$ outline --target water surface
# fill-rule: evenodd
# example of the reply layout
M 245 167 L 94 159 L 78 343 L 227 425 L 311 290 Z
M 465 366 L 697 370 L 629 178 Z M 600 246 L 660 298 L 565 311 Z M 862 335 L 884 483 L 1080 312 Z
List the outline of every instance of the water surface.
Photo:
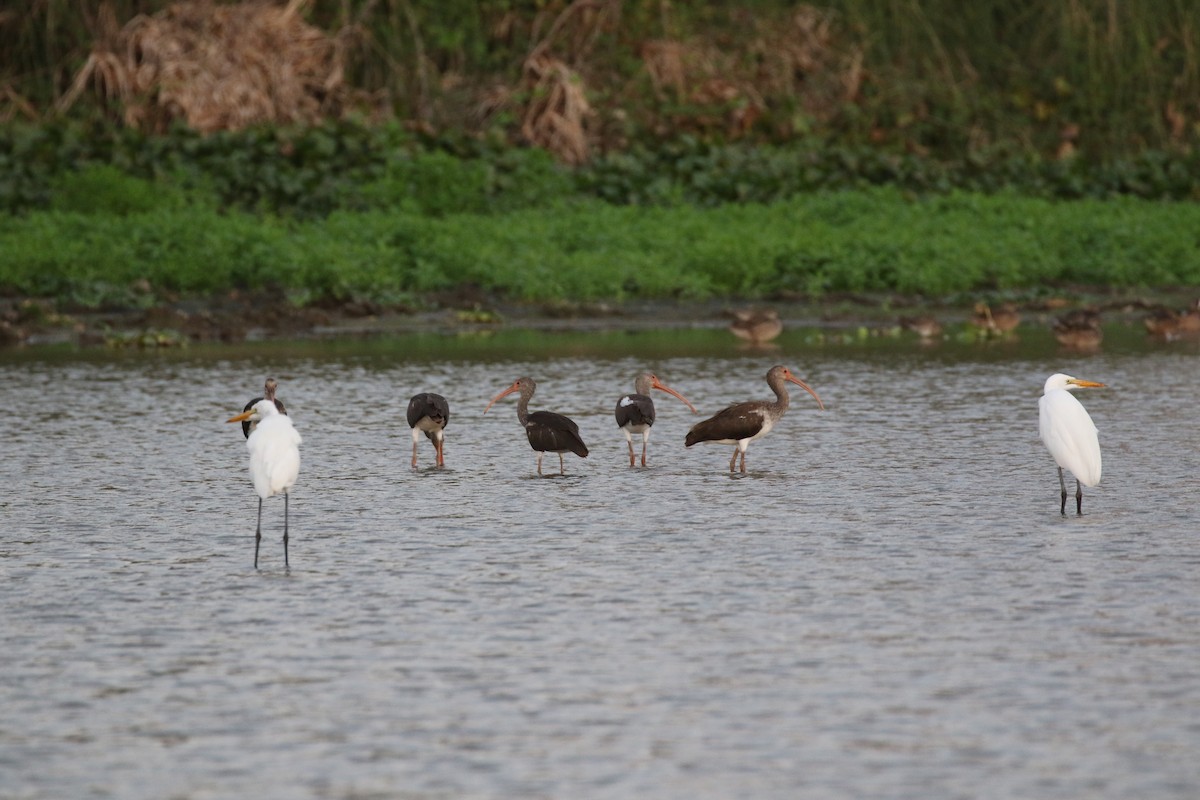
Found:
M 30 350 L 0 354 L 0 405 L 5 411 L 0 508 L 0 796 L 21 798 L 910 797 L 1194 798 L 1200 791 L 1200 548 L 1196 547 L 1200 361 L 1194 344 L 1152 345 L 1133 330 L 1113 330 L 1099 353 L 1069 353 L 1035 330 L 1016 342 L 922 346 L 909 339 L 824 346 L 797 332 L 773 350 L 745 350 L 712 332 L 415 336 L 373 341 L 276 343 L 152 354 Z M 801 391 L 775 431 L 749 448 L 746 477 L 728 475 L 729 447 L 681 445 L 693 415 L 661 392 L 648 469 L 630 469 L 612 406 L 647 366 L 708 414 L 731 401 L 769 396 L 762 376 L 773 363 L 786 363 L 822 395 L 824 413 Z M 265 503 L 261 571 L 252 570 L 254 507 L 240 428 L 225 424 L 271 373 L 304 440 L 301 477 L 292 499 L 291 571 L 282 568 L 280 499 Z M 1105 478 L 1084 496 L 1084 517 L 1060 517 L 1055 466 L 1037 438 L 1037 398 L 1046 375 L 1059 370 L 1111 385 L 1079 395 L 1101 430 Z M 523 373 L 539 381 L 533 406 L 572 415 L 593 451 L 586 461 L 568 455 L 566 475 L 538 478 L 510 397 L 482 415 L 489 398 Z M 415 391 L 440 391 L 452 402 L 444 471 L 423 439 L 420 470 L 410 471 L 405 405 Z

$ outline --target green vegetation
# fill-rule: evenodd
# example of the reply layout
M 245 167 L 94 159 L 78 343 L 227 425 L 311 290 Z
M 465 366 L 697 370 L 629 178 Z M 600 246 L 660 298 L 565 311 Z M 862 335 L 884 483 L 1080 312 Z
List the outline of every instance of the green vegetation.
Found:
M 177 0 L 43 0 L 23 14 L 0 14 L 0 294 L 52 297 L 82 307 L 145 307 L 169 293 L 214 294 L 236 289 L 283 291 L 297 306 L 340 299 L 411 305 L 432 293 L 468 287 L 534 301 L 783 296 L 866 290 L 945 295 L 1085 283 L 1115 287 L 1200 283 L 1200 47 L 1200 0 L 1124 3 L 1102 0 L 1014 4 L 1008 0 L 832 0 L 814 5 L 768 0 L 668 3 L 651 0 L 316 0 L 297 4 L 206 3 Z M 215 87 L 180 76 L 228 73 L 239 83 Z M 225 59 L 214 72 L 187 59 L 199 50 Z M 279 110 L 279 117 L 235 113 L 259 107 Z
M 347 122 L 309 128 L 255 129 L 204 136 L 181 128 L 157 137 L 105 126 L 55 125 L 0 127 L 0 209 L 16 214 L 65 202 L 51 197 L 72 182 L 80 199 L 94 209 L 122 214 L 122 203 L 135 202 L 136 187 L 127 187 L 130 197 L 120 198 L 122 175 L 153 181 L 158 203 L 164 191 L 177 201 L 181 191 L 227 207 L 304 218 L 322 217 L 336 210 L 409 209 L 435 216 L 448 213 L 493 213 L 552 205 L 565 199 L 594 197 L 614 204 L 711 206 L 743 202 L 772 203 L 808 193 L 886 185 L 917 193 L 1014 191 L 1029 196 L 1064 199 L 1134 196 L 1149 199 L 1200 200 L 1200 152 L 1170 154 L 1153 150 L 1103 163 L 1000 155 L 948 161 L 807 141 L 785 145 L 713 144 L 689 137 L 655 148 L 637 147 L 604 156 L 576 168 L 562 167 L 543 150 L 521 149 L 463 138 L 425 141 L 395 125 L 368 127 Z M 90 185 L 79 184 L 81 170 L 91 173 Z
M 388 179 L 366 186 L 356 197 L 380 194 L 379 209 L 337 209 L 323 218 L 307 219 L 220 209 L 209 194 L 186 195 L 133 177 L 105 183 L 104 168 L 63 179 L 51 208 L 0 218 L 0 291 L 60 298 L 85 306 L 130 305 L 146 282 L 159 292 L 214 293 L 237 289 L 285 289 L 296 304 L 327 300 L 365 299 L 387 303 L 467 285 L 510 297 L 534 301 L 806 295 L 843 291 L 881 291 L 933 295 L 1082 283 L 1119 287 L 1200 283 L 1200 205 L 1154 202 L 1127 197 L 1063 202 L 1008 194 L 950 193 L 919 196 L 892 188 L 821 192 L 767 204 L 620 206 L 574 195 L 534 206 L 519 201 L 493 209 L 457 208 L 451 182 L 433 209 L 387 192 Z M 106 186 L 105 207 L 89 210 L 85 190 L 101 182 Z M 465 195 L 478 199 L 475 184 Z

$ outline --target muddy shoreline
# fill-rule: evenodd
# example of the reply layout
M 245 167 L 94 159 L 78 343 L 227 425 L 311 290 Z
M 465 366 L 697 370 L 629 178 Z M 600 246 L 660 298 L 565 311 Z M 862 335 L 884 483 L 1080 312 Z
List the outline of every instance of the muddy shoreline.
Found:
M 135 307 L 91 309 L 66 307 L 49 298 L 18 297 L 0 299 L 0 346 L 76 345 L 81 347 L 136 348 L 175 347 L 201 343 L 323 338 L 355 338 L 420 333 L 454 333 L 485 329 L 524 329 L 554 331 L 581 331 L 726 328 L 739 308 L 774 308 L 787 326 L 829 328 L 894 326 L 902 315 L 932 315 L 947 325 L 969 320 L 976 298 L 932 299 L 894 295 L 838 294 L 820 298 L 784 297 L 760 301 L 725 299 L 705 301 L 642 301 L 619 303 L 519 303 L 473 293 L 423 298 L 418 305 L 386 305 L 362 300 L 328 301 L 300 307 L 279 293 L 232 292 L 218 297 L 149 299 Z M 1136 292 L 1090 287 L 1071 287 L 1040 298 L 1011 298 L 1028 323 L 1047 323 L 1071 308 L 1093 307 L 1109 318 L 1139 318 L 1158 307 L 1183 309 L 1197 298 L 1196 287 L 1177 287 Z

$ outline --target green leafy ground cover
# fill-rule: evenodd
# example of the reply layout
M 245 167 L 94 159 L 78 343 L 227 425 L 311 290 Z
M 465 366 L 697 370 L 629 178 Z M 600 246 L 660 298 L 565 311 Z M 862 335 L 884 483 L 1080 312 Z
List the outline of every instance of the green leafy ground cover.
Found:
M 1046 289 L 1066 284 L 1124 287 L 1200 284 L 1200 205 L 1124 197 L 1062 201 L 1007 193 L 989 194 L 962 192 L 916 195 L 889 186 L 799 194 L 777 202 L 630 206 L 576 196 L 503 210 L 430 212 L 417 201 L 337 210 L 320 218 L 303 218 L 223 208 L 208 195 L 172 191 L 134 178 L 86 172 L 62 183 L 49 208 L 0 217 L 0 289 L 9 294 L 56 297 L 86 306 L 120 305 L 136 284 L 176 293 L 209 294 L 236 289 L 284 289 L 295 303 L 363 298 L 386 304 L 467 285 L 501 296 L 534 301 L 787 296 L 849 291 L 890 292 L 938 296 L 977 291 Z

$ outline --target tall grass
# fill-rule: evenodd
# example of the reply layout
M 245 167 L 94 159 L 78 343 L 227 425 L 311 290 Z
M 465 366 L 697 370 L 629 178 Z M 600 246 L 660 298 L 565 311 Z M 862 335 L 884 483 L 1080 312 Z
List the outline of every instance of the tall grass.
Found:
M 820 81 L 817 75 L 794 75 L 795 63 L 764 52 L 764 31 L 785 26 L 798 7 L 788 0 L 724 1 L 667 4 L 657 0 L 606 0 L 570 17 L 571 24 L 556 28 L 571 0 L 313 0 L 304 7 L 308 21 L 339 36 L 351 84 L 401 118 L 420 122 L 423 129 L 489 131 L 519 137 L 511 105 L 520 101 L 521 64 L 539 42 L 553 47 L 581 77 L 594 110 L 589 133 L 611 145 L 698 130 L 719 138 L 727 127 L 707 121 L 722 108 L 654 87 L 640 49 L 649 40 L 671 40 L 704 52 L 727 53 L 727 81 L 742 88 L 738 103 L 759 92 L 764 109 L 758 124 L 742 134 L 764 141 L 814 135 L 950 156 L 1000 149 L 1058 155 L 1080 152 L 1095 156 L 1129 155 L 1145 148 L 1195 148 L 1200 136 L 1200 0 L 1063 0 L 1056 2 L 997 0 L 826 0 L 813 4 L 836 12 L 830 48 L 863 53 L 864 83 L 846 107 L 818 119 L 805 115 L 794 97 Z M 104 39 L 137 13 L 154 13 L 169 5 L 168 0 L 35 0 L 26 11 L 0 10 L 0 112 L 0 118 L 46 115 L 63 95 L 94 42 Z
M 1200 134 L 1200 114 L 1193 101 L 1200 92 L 1200 1 L 1126 2 L 1119 0 L 1064 0 L 1050 3 L 998 0 L 964 3 L 953 0 L 836 0 L 833 4 L 869 39 L 868 63 L 876 79 L 870 85 L 880 111 L 902 116 L 889 121 L 895 126 L 942 132 L 961 148 L 1021 144 L 1047 153 L 1081 148 L 1094 153 L 1130 152 L 1147 146 L 1194 145 Z

